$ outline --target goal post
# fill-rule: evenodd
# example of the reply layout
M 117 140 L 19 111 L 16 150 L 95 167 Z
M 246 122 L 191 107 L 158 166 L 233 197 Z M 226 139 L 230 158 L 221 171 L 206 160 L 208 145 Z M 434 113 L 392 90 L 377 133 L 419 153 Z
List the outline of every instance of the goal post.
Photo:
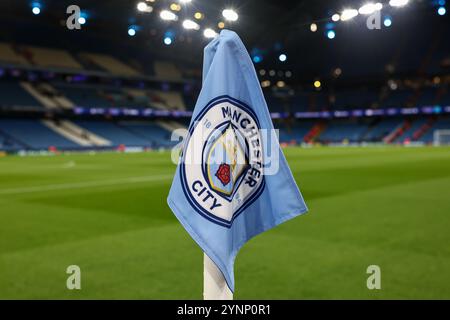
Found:
M 435 130 L 433 133 L 433 145 L 436 146 L 450 145 L 450 130 L 446 129 L 447 130 Z

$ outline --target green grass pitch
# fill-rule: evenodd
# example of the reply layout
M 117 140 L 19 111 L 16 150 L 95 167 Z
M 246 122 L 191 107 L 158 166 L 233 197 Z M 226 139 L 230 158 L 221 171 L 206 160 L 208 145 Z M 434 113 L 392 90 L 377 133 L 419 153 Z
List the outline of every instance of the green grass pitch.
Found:
M 255 238 L 243 247 L 237 258 L 235 267 L 237 299 L 311 299 L 450 298 L 450 148 L 407 148 L 385 147 L 361 148 L 331 148 L 285 148 L 287 159 L 309 207 L 309 212 Z M 9 156 L 0 159 L 0 298 L 85 299 L 97 298 L 180 299 L 202 299 L 202 252 L 184 230 L 165 203 L 175 168 L 167 151 L 135 154 L 78 154 L 47 157 L 32 156 L 28 157 Z M 81 290 L 68 291 L 66 287 L 66 267 L 74 264 L 81 267 Z M 381 290 L 368 290 L 366 286 L 366 267 L 378 264 L 381 268 Z

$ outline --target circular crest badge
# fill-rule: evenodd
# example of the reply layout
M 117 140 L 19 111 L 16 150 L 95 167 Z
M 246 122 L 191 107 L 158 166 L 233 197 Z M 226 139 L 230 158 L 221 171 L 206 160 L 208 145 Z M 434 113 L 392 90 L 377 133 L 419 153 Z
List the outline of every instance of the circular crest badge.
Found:
M 263 160 L 263 145 L 259 122 L 254 112 L 246 104 L 227 96 L 221 96 L 211 101 L 194 120 L 189 131 L 189 136 L 184 146 L 180 171 L 183 190 L 189 202 L 196 211 L 205 218 L 219 225 L 230 228 L 235 218 L 256 200 L 264 189 Z

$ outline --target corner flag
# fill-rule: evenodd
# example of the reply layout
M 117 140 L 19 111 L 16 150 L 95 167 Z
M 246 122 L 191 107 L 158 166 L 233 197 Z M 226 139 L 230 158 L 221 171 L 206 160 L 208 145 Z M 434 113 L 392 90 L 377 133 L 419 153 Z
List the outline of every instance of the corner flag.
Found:
M 189 136 L 185 139 L 180 159 L 168 198 L 168 204 L 184 227 L 205 253 L 217 266 L 223 274 L 229 288 L 234 292 L 234 260 L 240 248 L 251 238 L 283 222 L 307 211 L 307 207 L 297 186 L 278 143 L 277 138 L 273 138 L 273 125 L 254 67 L 245 47 L 236 33 L 224 29 L 218 37 L 210 42 L 204 50 L 203 85 L 195 107 L 189 128 Z

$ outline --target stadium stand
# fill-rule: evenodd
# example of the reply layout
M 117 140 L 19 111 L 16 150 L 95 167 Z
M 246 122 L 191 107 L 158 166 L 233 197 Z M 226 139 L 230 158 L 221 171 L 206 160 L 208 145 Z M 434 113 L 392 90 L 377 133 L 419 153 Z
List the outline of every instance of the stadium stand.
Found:
M 374 125 L 371 128 L 364 137 L 364 140 L 370 142 L 383 141 L 381 140 L 392 132 L 403 123 L 403 120 L 399 118 L 393 118 L 389 119 L 384 119 L 379 121 Z
M 77 61 L 67 52 L 63 50 L 45 48 L 39 47 L 27 46 L 22 50 L 28 51 L 27 55 L 32 63 L 36 65 L 41 67 L 54 68 L 61 68 L 76 69 L 78 70 L 83 69 L 82 65 Z
M 354 120 L 340 120 L 328 124 L 325 130 L 320 134 L 319 139 L 320 141 L 338 143 L 342 142 L 346 140 L 349 142 L 360 142 L 362 137 L 369 129 L 368 124 L 358 122 Z
M 11 151 L 22 150 L 26 148 L 26 145 L 20 143 L 10 136 L 2 132 L 1 133 L 1 128 L 0 130 L 0 150 L 7 151 Z
M 21 87 L 31 96 L 43 106 L 48 109 L 69 108 L 69 109 L 73 107 L 73 103 L 72 103 L 63 96 L 60 95 L 53 87 L 46 83 L 41 83 L 21 82 Z
M 24 119 L 0 119 L 0 130 L 6 133 L 23 146 L 26 146 L 26 149 L 47 149 L 50 147 L 56 147 L 59 149 L 78 149 L 80 146 L 72 141 L 68 140 L 47 127 L 41 121 Z
M 275 121 L 274 124 L 279 130 L 279 136 L 280 142 L 285 143 L 300 143 L 304 142 L 305 137 L 307 133 L 311 130 L 315 123 L 313 120 L 307 120 L 305 121 L 296 121 L 287 125 L 282 121 Z
M 153 122 L 131 121 L 121 121 L 118 125 L 123 128 L 124 128 L 135 135 L 144 139 L 151 142 L 151 146 L 156 147 L 171 147 L 175 145 L 178 141 L 171 141 L 171 131 L 166 130 L 162 126 L 158 124 Z
M 67 120 L 61 121 L 45 120 L 40 121 L 51 130 L 67 139 L 72 141 L 81 146 L 86 147 L 96 147 L 111 146 L 111 142 L 99 136 L 98 136 L 84 128 L 79 127 L 74 123 Z
M 43 149 L 53 146 L 63 149 L 96 148 L 115 148 L 120 145 L 159 148 L 168 148 L 174 145 L 169 133 L 174 129 L 188 126 L 190 113 L 180 117 L 179 111 L 193 111 L 201 85 L 201 66 L 187 63 L 176 54 L 166 55 L 167 51 L 157 52 L 143 50 L 137 51 L 135 47 L 94 36 L 89 41 L 98 41 L 100 53 L 94 53 L 74 36 L 72 46 L 50 27 L 43 29 L 65 45 L 64 50 L 51 47 L 54 42 L 45 41 L 47 37 L 37 36 L 41 29 L 32 31 L 40 41 L 34 41 L 27 35 L 14 38 L 14 45 L 7 36 L 0 43 L 0 111 L 4 109 L 0 138 L 0 150 Z M 434 130 L 450 128 L 448 118 L 441 115 L 450 105 L 450 96 L 448 72 L 450 65 L 450 45 L 443 33 L 430 32 L 431 28 L 397 42 L 390 38 L 379 42 L 380 50 L 374 53 L 368 43 L 362 43 L 361 54 L 356 57 L 348 52 L 355 38 L 348 33 L 339 35 L 343 42 L 351 45 L 335 48 L 339 65 L 331 65 L 326 51 L 312 42 L 310 51 L 302 53 L 301 59 L 310 63 L 296 66 L 285 64 L 287 69 L 282 70 L 281 65 L 255 65 L 260 81 L 269 80 L 270 85 L 262 87 L 270 112 L 276 113 L 275 126 L 280 129 L 280 141 L 284 143 L 356 143 L 365 142 L 403 144 L 412 142 L 431 143 Z M 420 110 L 425 107 L 434 108 L 433 112 L 374 116 L 354 116 L 351 112 L 365 109 L 414 108 Z M 148 108 L 153 109 L 155 118 L 143 118 Z M 315 79 L 320 79 L 323 85 L 317 89 L 312 84 Z M 33 107 L 35 114 L 29 115 L 25 107 Z M 127 110 L 134 114 L 132 118 L 119 110 Z M 342 111 L 349 112 L 347 116 L 333 115 Z M 301 76 L 291 79 L 293 72 Z M 299 116 L 295 113 L 315 113 Z M 373 36 L 382 37 L 381 33 Z
M 98 135 L 111 141 L 112 145 L 115 146 L 123 145 L 131 147 L 153 147 L 152 141 L 146 138 L 139 136 L 135 134 L 126 127 L 122 126 L 110 121 L 99 121 L 79 120 L 74 122 L 79 126 L 88 130 Z
M 439 130 L 450 129 L 450 117 L 444 117 L 435 121 L 432 126 L 425 134 L 421 136 L 419 140 L 425 143 L 432 143 L 433 141 L 433 135 L 435 130 Z
M 41 104 L 33 97 L 29 94 L 23 86 L 24 82 L 12 81 L 4 81 L 0 80 L 0 93 L 1 91 L 0 100 L 0 106 L 41 106 Z
M 154 66 L 154 71 L 157 78 L 161 80 L 171 80 L 180 81 L 182 80 L 182 76 L 181 72 L 173 63 L 161 61 L 155 61 Z
M 92 107 L 99 108 L 112 107 L 115 105 L 113 100 L 108 98 L 108 97 L 99 87 L 83 85 L 64 85 L 58 84 L 54 87 L 65 96 L 68 100 L 72 102 L 77 106 Z
M 427 121 L 426 117 L 422 119 L 417 119 L 411 123 L 409 127 L 400 135 L 392 142 L 399 143 L 400 143 L 413 140 L 414 136 L 414 133 L 418 130 L 424 125 L 425 125 Z
M 80 106 L 100 108 L 113 107 L 130 107 L 137 108 L 150 107 L 160 109 L 185 110 L 186 109 L 182 94 L 176 91 L 146 90 L 126 88 L 113 88 L 100 86 L 86 85 L 69 85 L 60 83 L 54 85 L 56 89 L 75 105 Z
M 182 94 L 180 92 L 172 91 L 166 91 L 168 92 L 157 90 L 150 90 L 149 92 L 150 100 L 150 104 L 155 107 L 161 109 L 183 110 L 187 110 L 186 109 Z
M 140 73 L 119 60 L 114 57 L 107 55 L 103 54 L 91 53 L 81 53 L 80 56 L 92 63 L 97 65 L 103 69 L 111 73 L 124 76 L 139 76 Z
M 29 63 L 24 57 L 16 53 L 16 52 L 12 47 L 12 46 L 7 43 L 1 43 L 0 41 L 0 63 L 15 65 L 28 65 Z

